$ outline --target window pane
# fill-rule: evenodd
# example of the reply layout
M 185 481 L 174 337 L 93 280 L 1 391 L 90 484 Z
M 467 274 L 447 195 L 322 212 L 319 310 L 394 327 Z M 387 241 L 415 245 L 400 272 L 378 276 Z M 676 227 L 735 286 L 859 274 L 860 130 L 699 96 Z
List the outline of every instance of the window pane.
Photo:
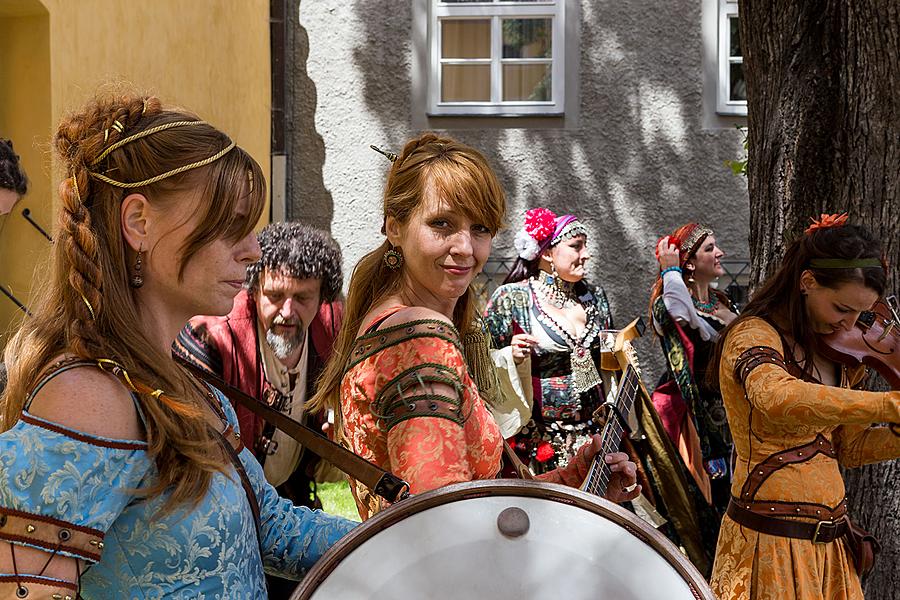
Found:
M 491 24 L 489 19 L 465 20 L 453 19 L 455 20 L 442 20 L 441 58 L 490 58 L 491 46 Z
M 552 34 L 551 19 L 503 19 L 502 23 L 503 39 L 503 58 L 551 58 Z
M 729 17 L 730 36 L 729 53 L 730 56 L 742 56 L 740 41 L 740 32 L 739 19 L 736 17 Z
M 551 64 L 508 64 L 503 66 L 503 101 L 551 101 Z
M 733 63 L 729 65 L 730 71 L 730 89 L 729 100 L 736 101 L 746 101 L 746 86 L 743 73 L 743 65 L 740 63 Z
M 490 101 L 491 97 L 491 65 L 442 65 L 441 102 Z

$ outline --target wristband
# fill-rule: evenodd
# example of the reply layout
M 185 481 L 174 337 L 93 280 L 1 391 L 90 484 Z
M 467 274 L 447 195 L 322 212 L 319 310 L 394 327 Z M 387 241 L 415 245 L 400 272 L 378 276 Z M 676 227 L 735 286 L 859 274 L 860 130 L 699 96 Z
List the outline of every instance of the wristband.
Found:
M 680 273 L 682 272 L 682 268 L 678 266 L 673 266 L 665 268 L 661 271 L 660 276 L 661 278 L 665 276 L 668 272 L 671 272 L 676 271 Z

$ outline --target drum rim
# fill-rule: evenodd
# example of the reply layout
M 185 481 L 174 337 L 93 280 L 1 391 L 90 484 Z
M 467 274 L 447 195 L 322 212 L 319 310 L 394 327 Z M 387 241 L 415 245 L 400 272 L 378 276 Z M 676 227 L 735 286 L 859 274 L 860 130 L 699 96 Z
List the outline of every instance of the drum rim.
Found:
M 697 600 L 717 600 L 705 579 L 692 563 L 670 540 L 632 513 L 612 502 L 572 487 L 535 480 L 485 480 L 453 484 L 411 497 L 378 513 L 348 533 L 326 552 L 303 579 L 293 595 L 291 600 L 306 600 L 353 550 L 380 532 L 412 515 L 443 504 L 492 495 L 535 497 L 575 506 L 609 519 L 656 551 L 675 569 L 686 583 Z

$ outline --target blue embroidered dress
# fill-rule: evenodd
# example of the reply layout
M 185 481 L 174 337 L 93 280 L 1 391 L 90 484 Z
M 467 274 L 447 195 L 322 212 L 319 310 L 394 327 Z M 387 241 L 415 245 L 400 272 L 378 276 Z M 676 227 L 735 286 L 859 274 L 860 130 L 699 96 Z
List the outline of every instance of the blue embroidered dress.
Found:
M 257 498 L 260 510 L 262 544 L 258 544 L 253 515 L 240 479 L 233 467 L 214 475 L 207 494 L 196 507 L 157 515 L 167 496 L 146 500 L 133 492 L 156 478 L 156 466 L 147 454 L 147 444 L 141 441 L 105 439 L 77 432 L 28 414 L 27 407 L 19 421 L 0 436 L 0 540 L 83 559 L 86 566 L 81 578 L 81 595 L 86 599 L 266 599 L 264 571 L 298 580 L 334 543 L 357 524 L 338 517 L 296 506 L 278 496 L 266 481 L 262 469 L 249 450 L 242 448 L 239 455 Z M 226 399 L 216 392 L 229 423 L 237 430 L 237 417 Z M 12 581 L 12 574 L 0 574 L 0 580 Z M 51 586 L 56 580 L 41 577 Z

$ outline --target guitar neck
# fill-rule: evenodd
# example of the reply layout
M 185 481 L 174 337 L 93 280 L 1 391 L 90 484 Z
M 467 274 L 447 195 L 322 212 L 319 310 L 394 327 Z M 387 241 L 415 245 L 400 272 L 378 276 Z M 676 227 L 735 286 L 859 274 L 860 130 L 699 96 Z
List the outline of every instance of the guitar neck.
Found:
M 623 421 L 629 418 L 634 409 L 637 396 L 640 392 L 640 378 L 632 365 L 628 365 L 622 378 L 616 396 L 613 409 L 609 411 L 607 421 L 601 433 L 601 451 L 594 457 L 585 482 L 582 486 L 583 490 L 601 497 L 605 496 L 612 473 L 610 467 L 605 461 L 605 456 L 610 453 L 617 452 L 627 431 L 627 424 Z

